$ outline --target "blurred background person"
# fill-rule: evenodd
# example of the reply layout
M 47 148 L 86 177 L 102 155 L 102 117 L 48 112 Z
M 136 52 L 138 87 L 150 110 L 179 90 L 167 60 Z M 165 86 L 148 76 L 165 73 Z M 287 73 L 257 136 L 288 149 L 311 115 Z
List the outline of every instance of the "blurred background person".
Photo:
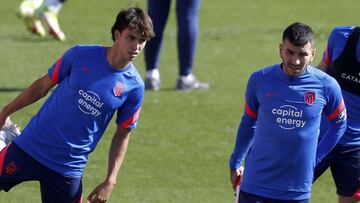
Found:
M 176 0 L 176 10 L 178 30 L 177 35 L 178 58 L 179 62 L 179 75 L 175 85 L 177 90 L 208 89 L 210 84 L 201 82 L 196 78 L 192 72 L 193 68 L 193 63 L 195 55 L 198 31 L 198 15 L 200 4 L 200 0 Z M 148 13 L 153 21 L 155 37 L 150 40 L 145 48 L 145 57 L 146 69 L 145 88 L 148 90 L 154 90 L 156 91 L 160 89 L 160 84 L 159 61 L 163 38 L 163 34 L 166 22 L 168 18 L 171 2 L 171 0 L 148 0 Z
M 314 181 L 325 172 L 329 168 L 330 168 L 337 190 L 339 198 L 339 203 L 360 203 L 360 184 L 359 180 L 360 176 L 360 72 L 360 27 L 352 26 L 338 26 L 333 29 L 328 39 L 327 47 L 324 52 L 322 60 L 318 67 L 334 77 L 340 85 L 347 110 L 347 127 L 343 136 L 333 150 L 316 166 Z M 330 124 L 323 119 L 320 136 L 325 133 L 330 128 Z
M 66 38 L 64 33 L 60 27 L 58 19 L 58 15 L 63 5 L 66 0 L 23 0 L 19 7 L 19 16 L 24 20 L 27 27 L 31 32 L 37 34 L 42 37 L 46 36 L 47 32 L 55 38 L 61 41 L 65 41 Z

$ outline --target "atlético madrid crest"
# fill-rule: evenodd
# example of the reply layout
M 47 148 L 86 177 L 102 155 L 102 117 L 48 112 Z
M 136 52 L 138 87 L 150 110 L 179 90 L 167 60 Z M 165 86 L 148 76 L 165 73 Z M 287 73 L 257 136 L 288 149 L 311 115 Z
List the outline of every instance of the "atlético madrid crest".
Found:
M 114 96 L 120 96 L 124 89 L 123 83 L 122 85 L 120 82 L 117 82 L 114 87 L 113 90 Z
M 308 91 L 304 93 L 304 101 L 309 105 L 311 105 L 315 102 L 316 98 L 316 93 L 311 91 Z

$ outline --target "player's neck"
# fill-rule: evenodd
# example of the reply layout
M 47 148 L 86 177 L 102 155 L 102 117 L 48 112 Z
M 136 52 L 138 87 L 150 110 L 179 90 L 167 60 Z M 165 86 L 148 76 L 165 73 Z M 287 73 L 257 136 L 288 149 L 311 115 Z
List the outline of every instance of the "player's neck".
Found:
M 116 51 L 117 50 L 112 47 L 106 47 L 106 58 L 108 62 L 113 68 L 120 69 L 127 67 L 131 62 L 132 61 L 129 61 L 116 52 Z

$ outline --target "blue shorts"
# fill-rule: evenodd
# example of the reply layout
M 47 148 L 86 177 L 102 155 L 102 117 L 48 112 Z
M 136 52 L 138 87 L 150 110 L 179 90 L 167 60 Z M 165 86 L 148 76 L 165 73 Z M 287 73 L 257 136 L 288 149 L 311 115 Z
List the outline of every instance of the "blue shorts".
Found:
M 330 167 L 331 172 L 337 189 L 337 194 L 342 196 L 360 198 L 360 146 L 350 145 L 342 145 L 338 144 L 315 168 L 314 181 L 319 177 Z
M 13 187 L 18 184 L 25 181 L 40 181 L 41 197 L 43 203 L 57 203 L 72 202 L 70 203 L 82 202 L 82 182 L 81 178 L 75 178 L 65 177 L 58 173 L 46 167 L 35 160 L 13 143 L 12 143 L 0 152 L 0 190 L 3 190 L 7 192 Z
M 301 200 L 281 200 L 269 198 L 252 194 L 245 192 L 240 190 L 238 203 L 276 203 L 309 203 L 309 199 Z

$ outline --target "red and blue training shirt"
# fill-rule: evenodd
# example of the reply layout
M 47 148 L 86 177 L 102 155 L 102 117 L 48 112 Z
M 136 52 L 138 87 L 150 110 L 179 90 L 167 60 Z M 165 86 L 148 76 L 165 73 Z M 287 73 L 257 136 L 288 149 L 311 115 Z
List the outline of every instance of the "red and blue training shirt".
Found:
M 309 66 L 302 75 L 294 77 L 287 75 L 282 69 L 281 63 L 261 69 L 252 74 L 248 81 L 245 97 L 245 111 L 240 123 L 234 150 L 229 161 L 230 169 L 234 170 L 239 168 L 245 158 L 245 168 L 240 190 L 253 194 L 275 199 L 290 200 L 301 200 L 310 198 L 314 167 L 336 144 L 341 137 L 346 127 L 346 112 L 340 88 L 336 80 L 323 72 L 313 67 Z M 319 129 L 322 111 L 332 123 L 331 128 L 318 145 Z
M 76 46 L 70 49 L 49 69 L 48 74 L 51 79 L 58 84 L 56 88 L 24 129 L 21 135 L 17 138 L 15 142 L 18 146 L 32 157 L 47 167 L 66 176 L 73 177 L 81 177 L 84 168 L 88 158 L 88 154 L 93 151 L 108 125 L 114 114 L 117 110 L 116 122 L 119 127 L 131 129 L 135 128 L 142 104 L 144 93 L 144 84 L 134 65 L 130 64 L 122 69 L 116 69 L 109 64 L 106 58 L 106 47 L 95 45 L 88 46 Z

